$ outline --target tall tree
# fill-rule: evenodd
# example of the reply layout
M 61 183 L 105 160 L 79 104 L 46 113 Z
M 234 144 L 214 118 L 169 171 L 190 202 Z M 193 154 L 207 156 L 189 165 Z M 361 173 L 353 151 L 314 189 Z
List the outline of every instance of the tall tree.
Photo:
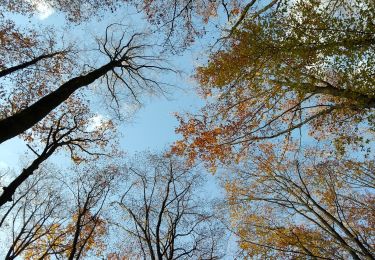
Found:
M 113 186 L 113 182 L 118 170 L 113 166 L 102 168 L 90 166 L 90 168 L 78 167 L 74 169 L 75 175 L 70 180 L 66 173 L 60 178 L 56 178 L 59 174 L 46 168 L 41 168 L 41 172 L 29 179 L 21 186 L 25 187 L 21 192 L 17 192 L 12 205 L 5 209 L 4 222 L 10 224 L 11 231 L 9 235 L 13 234 L 9 248 L 6 254 L 6 259 L 13 259 L 18 256 L 22 256 L 26 259 L 49 259 L 53 258 L 80 259 L 89 253 L 100 254 L 105 247 L 103 240 L 107 232 L 107 225 L 102 213 L 108 194 Z M 46 174 L 46 170 L 51 171 Z
M 138 40 L 144 34 L 133 34 L 127 42 L 122 43 L 125 33 L 121 33 L 118 39 L 112 29 L 112 25 L 107 28 L 107 33 L 103 42 L 99 42 L 100 51 L 110 60 L 107 63 L 100 67 L 68 80 L 54 90 L 50 88 L 38 99 L 33 103 L 21 109 L 14 114 L 0 120 L 0 142 L 3 142 L 22 133 L 35 125 L 45 117 L 52 111 L 64 102 L 74 93 L 78 90 L 91 84 L 96 80 L 104 77 L 109 92 L 113 99 L 117 101 L 118 97 L 118 85 L 123 85 L 131 94 L 136 99 L 140 89 L 146 91 L 160 91 L 160 83 L 150 78 L 144 74 L 153 70 L 162 71 L 167 69 L 158 63 L 158 58 L 142 53 L 149 44 L 137 44 Z
M 299 157 L 281 157 L 278 153 L 279 149 L 271 145 L 264 145 L 262 150 L 244 165 L 232 169 L 237 173 L 235 177 L 227 179 L 226 187 L 228 192 L 228 200 L 231 210 L 233 226 L 238 237 L 240 246 L 248 257 L 273 258 L 351 259 L 375 259 L 374 238 L 374 167 L 373 160 L 358 163 L 346 158 L 339 159 L 331 156 L 322 156 L 320 152 L 313 149 L 308 149 Z
M 114 157 L 118 155 L 115 137 L 116 139 L 115 127 L 111 121 L 106 119 L 99 119 L 98 122 L 93 122 L 95 115 L 89 111 L 88 107 L 75 98 L 70 98 L 67 103 L 60 107 L 59 110 L 49 114 L 44 120 L 33 127 L 32 131 L 29 131 L 23 135 L 24 139 L 29 142 L 28 146 L 37 158 L 33 160 L 31 164 L 23 169 L 21 173 L 7 184 L 3 186 L 3 192 L 0 196 L 0 207 L 7 202 L 12 200 L 12 197 L 16 191 L 41 165 L 44 162 L 59 150 L 64 149 L 68 151 L 72 160 L 77 164 L 86 161 L 98 159 L 99 156 Z M 40 143 L 44 143 L 40 153 L 37 148 Z M 74 105 L 69 104 L 74 102 Z
M 127 252 L 138 255 L 139 258 L 160 259 L 217 259 L 223 256 L 222 243 L 223 229 L 205 201 L 199 196 L 200 192 L 198 188 L 202 181 L 202 175 L 191 167 L 187 167 L 181 160 L 158 155 L 147 155 L 136 159 L 135 163 L 129 165 L 128 171 L 129 177 L 127 188 L 121 189 L 126 191 L 117 203 L 122 211 L 123 222 L 117 224 L 126 231 L 125 235 L 130 240 L 124 244 L 125 248 L 130 242 L 131 248 L 125 249 L 120 254 Z
M 308 129 L 311 136 L 317 139 L 325 139 L 329 134 L 340 152 L 344 152 L 347 144 L 365 144 L 373 128 L 375 97 L 373 73 L 374 65 L 375 28 L 372 22 L 375 15 L 374 1 L 312 1 L 283 1 L 269 9 L 266 15 L 245 18 L 227 40 L 225 48 L 212 54 L 207 65 L 197 68 L 196 76 L 200 84 L 200 92 L 207 98 L 207 104 L 198 116 L 190 115 L 180 118 L 181 125 L 176 131 L 184 135 L 183 142 L 178 142 L 175 148 L 177 152 L 190 154 L 192 158 L 198 156 L 213 164 L 217 160 L 225 161 L 227 156 L 234 153 L 240 157 L 253 149 L 254 144 L 270 139 L 287 141 L 300 129 Z M 358 137 L 359 129 L 363 130 Z

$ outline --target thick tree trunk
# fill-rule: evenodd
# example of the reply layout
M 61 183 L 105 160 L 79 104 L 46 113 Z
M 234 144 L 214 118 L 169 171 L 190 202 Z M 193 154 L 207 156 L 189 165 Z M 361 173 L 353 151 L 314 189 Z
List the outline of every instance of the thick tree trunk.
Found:
M 15 114 L 0 121 L 0 143 L 1 143 L 18 135 L 29 129 L 41 120 L 54 109 L 65 101 L 77 90 L 92 83 L 97 79 L 101 77 L 114 68 L 119 65 L 119 61 L 111 61 L 105 65 L 85 75 L 79 76 L 68 81 L 62 85 L 57 89 L 39 100 L 27 108 Z

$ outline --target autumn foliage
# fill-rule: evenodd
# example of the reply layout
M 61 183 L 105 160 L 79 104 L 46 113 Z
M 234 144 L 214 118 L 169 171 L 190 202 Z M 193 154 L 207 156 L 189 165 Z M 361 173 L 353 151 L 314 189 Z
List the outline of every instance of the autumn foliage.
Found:
M 177 142 L 173 149 L 178 153 L 186 153 L 189 158 L 199 157 L 214 166 L 216 161 L 238 160 L 256 148 L 256 144 L 269 140 L 286 144 L 303 132 L 315 139 L 332 141 L 340 153 L 345 152 L 345 147 L 364 146 L 371 140 L 373 122 L 374 94 L 372 72 L 374 68 L 373 59 L 373 25 L 365 22 L 373 16 L 373 5 L 370 0 L 364 4 L 348 1 L 340 1 L 340 7 L 348 12 L 340 12 L 337 6 L 328 4 L 323 11 L 319 7 L 325 4 L 319 1 L 298 1 L 290 6 L 282 3 L 269 14 L 255 19 L 246 20 L 235 30 L 227 41 L 224 49 L 213 53 L 206 65 L 196 68 L 196 78 L 200 84 L 199 91 L 207 100 L 206 105 L 199 115 L 179 115 L 180 126 L 175 130 L 182 135 L 183 139 Z M 364 16 L 362 20 L 353 20 L 360 14 Z M 355 11 L 349 12 L 350 7 Z M 352 29 L 345 29 L 350 25 Z
M 375 181 L 374 144 L 375 120 L 375 0 L 163 0 L 2 0 L 0 4 L 0 144 L 16 139 L 27 150 L 18 164 L 11 168 L 0 158 L 0 252 L 7 259 L 153 259 L 375 259 Z M 192 78 L 196 84 L 196 93 L 204 104 L 195 112 L 175 112 L 177 140 L 168 149 L 153 153 L 144 151 L 132 158 L 123 150 L 129 116 L 144 103 L 146 96 L 173 96 L 175 88 L 170 84 L 180 71 L 177 55 L 186 54 L 195 66 Z M 61 24 L 36 19 L 43 10 L 54 13 Z M 214 175 L 207 181 L 203 176 L 207 170 Z

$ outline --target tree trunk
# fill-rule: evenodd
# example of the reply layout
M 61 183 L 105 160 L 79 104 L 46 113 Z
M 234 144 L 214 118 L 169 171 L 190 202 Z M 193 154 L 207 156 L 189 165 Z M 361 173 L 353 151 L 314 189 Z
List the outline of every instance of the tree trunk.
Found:
M 87 74 L 73 78 L 62 85 L 57 89 L 39 100 L 27 108 L 19 112 L 0 121 L 0 143 L 1 143 L 18 135 L 29 129 L 40 121 L 54 109 L 65 101 L 77 90 L 92 83 L 118 65 L 118 61 L 111 61 L 105 65 Z

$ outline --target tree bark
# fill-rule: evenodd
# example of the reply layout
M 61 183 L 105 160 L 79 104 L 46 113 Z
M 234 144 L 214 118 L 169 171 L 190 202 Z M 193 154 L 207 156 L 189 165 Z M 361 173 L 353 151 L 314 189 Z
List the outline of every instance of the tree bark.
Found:
M 0 120 L 0 143 L 12 138 L 22 133 L 30 128 L 40 121 L 54 109 L 65 101 L 77 90 L 92 83 L 97 79 L 101 77 L 117 66 L 121 65 L 121 62 L 117 61 L 111 61 L 105 65 L 87 74 L 73 78 L 62 85 L 57 89 L 39 100 L 27 108 L 15 114 L 4 119 Z

